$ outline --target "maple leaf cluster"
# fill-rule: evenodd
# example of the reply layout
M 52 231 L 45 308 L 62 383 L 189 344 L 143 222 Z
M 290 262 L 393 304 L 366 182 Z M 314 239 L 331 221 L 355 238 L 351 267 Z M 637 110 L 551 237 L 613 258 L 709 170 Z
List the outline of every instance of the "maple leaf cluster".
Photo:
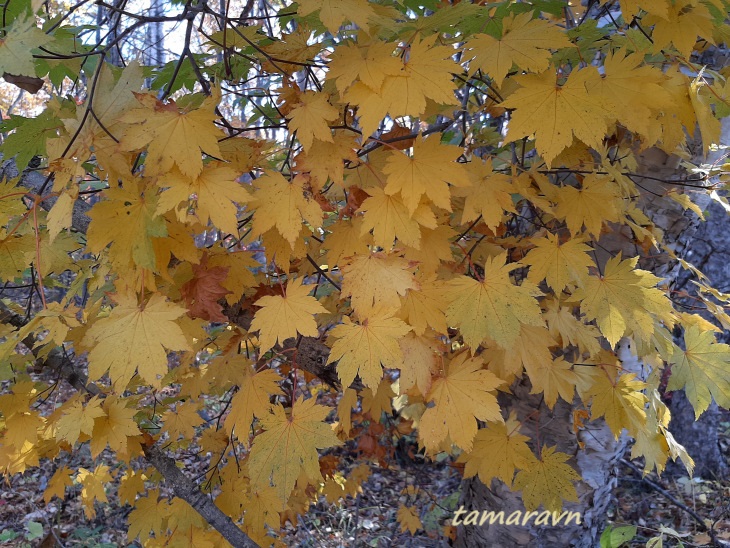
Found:
M 605 35 L 589 22 L 568 30 L 530 3 L 440 5 L 433 13 L 399 8 L 399 2 L 301 0 L 295 30 L 269 35 L 261 24 L 214 32 L 204 47 L 228 60 L 203 71 L 226 76 L 169 94 L 145 88 L 149 68 L 132 61 L 121 69 L 104 62 L 82 68 L 67 60 L 51 67 L 39 47 L 68 47 L 60 31 L 44 33 L 27 13 L 8 20 L 0 47 L 0 72 L 54 79 L 82 69 L 88 86 L 82 101 L 54 94 L 37 118 L 10 119 L 2 153 L 24 167 L 23 140 L 32 140 L 43 163 L 50 199 L 28 196 L 19 179 L 0 182 L 0 279 L 16 283 L 32 272 L 41 293 L 72 273 L 61 302 L 45 302 L 25 325 L 0 325 L 0 375 L 13 382 L 0 398 L 0 471 L 15 474 L 88 443 L 94 458 L 108 447 L 126 466 L 123 473 L 100 464 L 95 470 L 58 468 L 46 492 L 47 501 L 79 482 L 87 517 L 106 499 L 104 485 L 118 480 L 120 498 L 134 505 L 129 534 L 151 545 L 168 535 L 189 546 L 216 545 L 221 539 L 186 502 L 161 498 L 151 471 L 132 466 L 159 440 L 172 450 L 196 446 L 212 456 L 207 485 L 217 486 L 215 503 L 260 545 L 271 545 L 283 520 L 296 520 L 321 493 L 331 501 L 359 492 L 368 467 L 337 473 L 320 457 L 347 443 L 364 461 L 386 462 L 393 448 L 376 440 L 406 434 L 429 459 L 448 454 L 487 484 L 495 477 L 522 494 L 526 508 L 556 510 L 577 499 L 575 463 L 561 446 L 540 445 L 540 421 L 505 413 L 497 396 L 521 382 L 542 395 L 547 415 L 561 401 L 588 421 L 604 420 L 617 439 L 625 429 L 637 441 L 631 456 L 662 472 L 669 458 L 692 462 L 668 431 L 668 410 L 660 395 L 662 371 L 669 370 L 668 390 L 684 389 L 698 416 L 714 401 L 730 407 L 730 347 L 716 342 L 717 326 L 700 316 L 678 312 L 660 278 L 638 264 L 650 255 L 673 254 L 660 228 L 642 209 L 644 188 L 637 181 L 642 154 L 650 150 L 683 157 L 697 125 L 705 152 L 719 139 L 719 117 L 727 112 L 727 73 L 686 75 L 697 38 L 715 45 L 729 35 L 716 1 L 620 2 L 624 20 L 646 26 Z M 86 358 L 82 390 L 47 413 L 35 407 L 49 383 L 24 374 L 29 356 L 15 350 L 30 338 L 33 359 L 46 359 L 57 347 Z M 270 83 L 265 101 L 234 107 L 234 91 L 252 73 Z M 722 305 L 730 300 L 700 276 L 701 297 L 722 327 L 730 324 Z M 624 369 L 616 347 L 629 339 L 649 373 Z M 397 515 L 404 531 L 422 526 L 413 506 L 402 506 Z M 324 384 L 315 374 L 334 367 L 340 387 Z M 74 211 L 80 204 L 88 208 L 88 226 L 80 231 Z M 316 341 L 324 352 L 310 361 L 304 341 Z M 677 194 L 673 200 L 700 212 L 687 195 Z M 255 129 L 254 115 L 272 128 L 268 133 Z M 684 329 L 683 343 L 671 336 L 678 325 Z M 233 108 L 245 109 L 234 124 Z

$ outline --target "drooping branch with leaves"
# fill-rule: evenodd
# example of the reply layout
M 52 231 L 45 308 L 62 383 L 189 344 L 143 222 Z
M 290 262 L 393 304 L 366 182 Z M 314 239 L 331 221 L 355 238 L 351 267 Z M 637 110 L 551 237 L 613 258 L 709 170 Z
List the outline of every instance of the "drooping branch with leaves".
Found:
M 710 198 L 724 202 L 727 163 L 701 160 L 720 141 L 721 119 L 730 114 L 728 69 L 709 62 L 730 37 L 725 0 L 591 2 L 579 12 L 563 1 L 482 3 L 395 0 L 174 2 L 148 12 L 129 2 L 80 2 L 72 7 L 9 0 L 3 7 L 0 67 L 7 83 L 35 96 L 34 111 L 2 120 L 3 179 L 0 183 L 0 279 L 5 283 L 0 312 L 0 470 L 13 478 L 49 458 L 59 464 L 45 497 L 63 497 L 66 486 L 80 482 L 86 515 L 92 517 L 108 482 L 120 482 L 131 510 L 129 536 L 149 546 L 263 545 L 276 544 L 281 522 L 298 519 L 321 494 L 333 501 L 359 492 L 370 464 L 389 460 L 399 438 L 407 436 L 428 459 L 451 459 L 469 477 L 519 493 L 527 511 L 584 507 L 580 460 L 590 453 L 585 433 L 598 424 L 615 440 L 635 439 L 631 456 L 646 470 L 663 471 L 669 458 L 693 462 L 671 434 L 664 391 L 684 390 L 698 417 L 714 402 L 730 408 L 730 348 L 715 337 L 730 325 L 728 301 L 677 248 L 662 213 L 671 205 L 698 219 Z M 95 460 L 111 451 L 124 466 L 74 473 L 63 462 L 85 444 Z M 696 292 L 677 294 L 667 281 L 667 264 L 695 275 Z M 195 453 L 208 465 L 203 477 L 188 475 L 171 460 L 181 451 Z M 319 459 L 325 453 L 337 460 L 340 445 L 357 451 L 358 466 L 336 469 Z M 159 36 L 166 32 L 169 60 L 144 52 L 145 36 Z M 404 531 L 420 528 L 417 508 L 404 506 L 398 512 Z M 550 440 L 557 423 L 573 438 L 569 447 Z M 162 481 L 169 483 L 176 499 L 159 496 Z M 562 408 L 573 424 L 551 421 Z M 525 405 L 516 413 L 509 397 Z

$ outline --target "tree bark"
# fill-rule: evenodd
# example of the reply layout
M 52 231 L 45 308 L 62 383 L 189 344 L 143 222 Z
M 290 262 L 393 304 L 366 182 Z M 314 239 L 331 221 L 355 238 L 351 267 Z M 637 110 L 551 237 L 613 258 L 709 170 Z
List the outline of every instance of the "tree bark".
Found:
M 617 442 L 603 419 L 587 423 L 577 438 L 572 429 L 572 406 L 562 400 L 558 401 L 551 412 L 542 401 L 541 394 L 530 394 L 529 382 L 523 380 L 517 386 L 513 386 L 513 395 L 500 395 L 500 404 L 507 414 L 515 411 L 519 420 L 525 421 L 539 409 L 540 436 L 543 446 L 557 445 L 560 451 L 577 456 L 570 462 L 584 478 L 576 485 L 579 503 L 565 503 L 563 510 L 581 513 L 581 523 L 567 526 L 523 526 L 488 524 L 481 526 L 459 526 L 455 546 L 467 548 L 476 547 L 498 547 L 529 546 L 537 548 L 571 547 L 592 548 L 596 546 L 595 540 L 601 533 L 607 509 L 612 500 L 611 494 L 617 480 L 614 471 L 627 446 L 628 438 L 622 436 Z M 461 503 L 466 510 L 485 510 L 504 511 L 505 517 L 514 511 L 525 512 L 519 492 L 513 492 L 500 480 L 493 480 L 490 490 L 477 478 L 463 480 Z M 584 449 L 578 450 L 578 440 L 586 444 Z
M 670 429 L 676 440 L 683 445 L 695 462 L 694 476 L 714 480 L 727 478 L 730 471 L 725 458 L 721 452 L 718 433 L 721 416 L 719 407 L 713 402 L 709 408 L 699 419 L 695 420 L 694 410 L 683 392 L 674 392 L 672 396 L 670 408 L 672 418 L 670 424 Z M 681 474 L 679 467 L 676 463 L 670 467 L 670 471 Z
M 202 492 L 195 483 L 179 470 L 174 460 L 163 453 L 159 448 L 145 446 L 144 451 L 147 459 L 163 476 L 172 488 L 176 496 L 184 500 L 235 548 L 258 548 L 258 544 L 234 524 L 231 518 L 222 512 L 208 495 Z
M 581 512 L 582 524 L 565 527 L 512 526 L 495 524 L 458 526 L 455 545 L 461 547 L 531 546 L 537 548 L 567 547 L 594 548 L 605 525 L 607 508 L 613 501 L 613 490 L 616 485 L 618 464 L 629 446 L 630 439 L 625 435 L 616 440 L 602 419 L 588 423 L 577 439 L 572 430 L 571 406 L 560 400 L 552 412 L 542 404 L 540 395 L 530 395 L 523 379 L 510 396 L 502 395 L 502 407 L 507 414 L 514 409 L 522 422 L 539 408 L 541 445 L 558 445 L 558 450 L 575 456 L 569 462 L 583 478 L 576 485 L 579 503 L 564 503 L 564 510 Z M 679 203 L 665 196 L 671 187 L 654 179 L 635 179 L 641 190 L 640 207 L 664 233 L 664 240 L 682 257 L 689 255 L 693 237 L 700 223 L 693 212 L 684 212 Z M 461 503 L 466 511 L 504 511 L 506 517 L 514 510 L 525 511 L 519 492 L 514 492 L 497 479 L 488 487 L 475 477 L 463 480 Z M 693 424 L 678 441 L 687 443 L 691 435 L 702 440 L 702 450 L 693 452 L 700 469 L 721 470 L 719 454 L 702 454 L 707 445 L 717 446 L 717 424 L 711 412 L 706 413 L 708 419 L 694 426 L 694 412 L 677 406 L 671 427 Z M 658 149 L 650 149 L 641 155 L 639 171 L 642 175 L 664 180 L 675 179 L 680 175 L 677 158 L 668 156 Z M 597 259 L 600 264 L 619 253 L 626 257 L 638 255 L 626 226 L 619 231 L 602 238 L 599 248 L 603 250 Z M 670 282 L 676 281 L 680 272 L 680 264 L 663 255 L 655 258 L 643 258 L 639 267 L 650 271 Z M 730 118 L 723 121 L 723 143 L 730 142 Z M 709 197 L 702 197 L 701 209 L 708 207 Z M 586 444 L 585 449 L 577 449 L 578 439 Z
M 695 462 L 695 475 L 707 479 L 717 479 L 730 477 L 730 468 L 720 449 L 718 429 L 722 413 L 714 401 L 709 408 L 699 419 L 695 420 L 694 411 L 683 392 L 674 392 L 671 397 L 670 409 L 672 417 L 670 428 L 676 440 L 684 446 Z M 701 224 L 694 235 L 692 248 L 688 253 L 688 259 L 705 273 L 719 291 L 727 292 L 730 288 L 730 234 L 727 221 L 728 213 L 719 203 L 713 203 L 709 209 L 709 214 L 706 222 Z M 690 277 L 685 274 L 679 277 L 676 288 L 691 290 Z M 726 330 L 718 336 L 719 341 L 730 343 L 730 331 Z M 730 120 L 724 120 L 725 126 L 730 125 Z

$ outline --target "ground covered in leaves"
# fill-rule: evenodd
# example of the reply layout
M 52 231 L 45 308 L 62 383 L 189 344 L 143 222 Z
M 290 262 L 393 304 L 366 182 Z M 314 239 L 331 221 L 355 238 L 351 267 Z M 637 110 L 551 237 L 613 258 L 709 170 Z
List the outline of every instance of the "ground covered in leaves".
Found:
M 424 547 L 447 546 L 454 532 L 449 520 L 459 501 L 460 471 L 448 461 L 426 465 L 412 445 L 399 444 L 386 466 L 372 465 L 372 472 L 363 484 L 362 493 L 331 505 L 323 496 L 297 524 L 286 522 L 282 539 L 289 546 L 316 547 L 385 546 Z M 631 525 L 638 527 L 630 546 L 645 546 L 647 541 L 663 532 L 666 546 L 720 546 L 730 546 L 730 481 L 711 481 L 666 474 L 659 478 L 652 474 L 642 479 L 640 469 L 627 464 L 622 465 L 615 503 L 609 512 L 610 526 L 616 529 Z M 93 519 L 86 519 L 81 502 L 80 486 L 69 487 L 65 501 L 55 498 L 46 504 L 42 494 L 55 470 L 54 463 L 45 462 L 38 468 L 7 478 L 0 484 L 0 547 L 69 547 L 108 548 L 141 545 L 126 538 L 127 518 L 132 509 L 128 506 L 120 506 L 115 487 L 108 491 L 109 504 L 96 504 L 97 514 Z M 112 454 L 106 451 L 93 461 L 86 446 L 62 462 L 72 470 L 84 468 L 93 470 L 97 465 L 118 466 Z M 402 505 L 416 508 L 424 528 L 412 535 L 402 531 L 396 514 Z M 189 475 L 204 474 L 207 462 L 192 452 L 177 454 Z M 724 452 L 730 459 L 730 413 L 726 413 L 720 427 Z M 346 446 L 337 449 L 336 455 L 346 462 L 354 462 L 355 453 Z M 713 527 L 712 536 L 701 524 Z

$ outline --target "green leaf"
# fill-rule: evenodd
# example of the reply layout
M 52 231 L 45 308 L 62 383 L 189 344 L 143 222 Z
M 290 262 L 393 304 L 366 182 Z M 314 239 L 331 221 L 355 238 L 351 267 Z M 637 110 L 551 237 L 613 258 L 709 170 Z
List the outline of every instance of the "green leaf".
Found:
M 0 542 L 6 542 L 11 541 L 18 537 L 20 535 L 16 532 L 8 529 L 4 529 L 0 535 Z
M 33 56 L 33 50 L 51 41 L 52 37 L 45 34 L 37 27 L 34 18 L 21 16 L 13 24 L 10 28 L 6 28 L 6 36 L 0 40 L 0 74 L 7 72 L 12 75 L 37 76 Z
M 46 47 L 60 56 L 70 56 L 66 59 L 51 59 L 41 58 L 35 60 L 37 75 L 42 76 L 48 74 L 49 78 L 54 86 L 59 87 L 65 78 L 76 80 L 79 75 L 84 59 L 77 54 L 89 51 L 91 47 L 84 44 L 78 35 L 84 27 L 66 27 L 56 28 L 53 32 L 53 42 Z M 53 23 L 58 22 L 58 17 L 44 23 L 44 31 L 51 27 Z
M 169 85 L 171 79 L 174 75 L 175 79 L 169 92 L 173 93 L 183 88 L 193 91 L 195 83 L 198 81 L 192 64 L 185 58 L 175 74 L 178 63 L 177 60 L 169 62 L 154 71 L 154 77 L 151 83 L 151 89 L 162 89 Z
M 46 156 L 46 140 L 53 136 L 56 129 L 63 127 L 61 120 L 57 118 L 51 110 L 47 109 L 34 118 L 27 118 L 22 116 L 14 115 L 0 123 L 0 131 L 7 132 L 14 130 L 4 141 L 1 148 L 4 158 L 10 158 L 15 157 L 18 170 L 23 171 L 34 156 Z
M 9 25 L 18 18 L 33 15 L 32 0 L 6 0 L 3 4 L 3 22 L 7 25 Z
M 26 528 L 28 532 L 25 536 L 27 540 L 31 541 L 43 537 L 43 527 L 39 522 L 30 521 L 26 524 Z
M 637 526 L 626 526 L 618 527 L 608 526 L 604 531 L 600 539 L 600 548 L 618 548 L 624 544 L 630 542 L 635 537 L 637 530 Z

